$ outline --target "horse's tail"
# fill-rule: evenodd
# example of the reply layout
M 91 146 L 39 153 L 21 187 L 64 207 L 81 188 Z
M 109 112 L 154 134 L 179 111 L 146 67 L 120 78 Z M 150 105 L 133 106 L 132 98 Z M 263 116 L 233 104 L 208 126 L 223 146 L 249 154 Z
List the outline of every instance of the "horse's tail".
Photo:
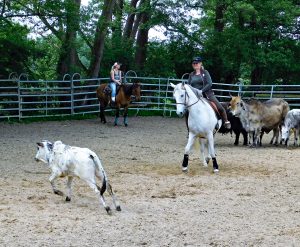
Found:
M 107 188 L 108 183 L 108 179 L 103 167 L 100 160 L 96 154 L 90 154 L 90 157 L 93 161 L 95 165 L 96 171 L 96 176 L 101 178 L 102 182 L 102 187 L 98 190 L 100 190 L 100 195 L 102 196 L 106 190 Z

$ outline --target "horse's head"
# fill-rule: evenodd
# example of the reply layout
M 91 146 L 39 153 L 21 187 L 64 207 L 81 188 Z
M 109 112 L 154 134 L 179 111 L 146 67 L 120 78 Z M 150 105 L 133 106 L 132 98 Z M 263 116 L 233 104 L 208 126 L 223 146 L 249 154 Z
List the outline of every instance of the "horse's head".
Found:
M 133 83 L 132 88 L 132 95 L 135 96 L 135 100 L 138 101 L 142 100 L 141 99 L 141 87 L 140 83 L 135 83 L 137 82 Z
M 176 102 L 176 112 L 179 117 L 183 117 L 186 111 L 186 99 L 187 95 L 186 91 L 185 86 L 184 84 L 180 83 L 176 85 L 175 85 L 172 83 L 170 83 L 171 87 L 175 88 L 174 89 L 173 96 Z

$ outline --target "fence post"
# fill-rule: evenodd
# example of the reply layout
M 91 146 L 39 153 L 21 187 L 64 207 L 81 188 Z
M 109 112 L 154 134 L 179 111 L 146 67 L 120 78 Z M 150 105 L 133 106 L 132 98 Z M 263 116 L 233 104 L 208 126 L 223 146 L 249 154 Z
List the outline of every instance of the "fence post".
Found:
M 45 90 L 46 98 L 46 116 L 48 116 L 48 81 L 44 82 L 47 84 L 45 84 L 46 88 L 46 92 Z
M 158 101 L 157 100 L 158 106 L 157 104 L 159 111 L 160 109 L 160 103 L 159 105 L 160 101 L 161 85 L 161 82 L 159 77 L 159 88 Z
M 70 81 L 70 85 L 71 97 L 71 115 L 74 115 L 74 89 L 73 76 Z
M 20 90 L 21 86 L 20 79 L 17 79 L 18 87 L 18 107 L 19 121 L 21 120 L 22 116 L 22 103 L 21 100 L 22 102 L 21 92 L 21 88 Z
M 240 82 L 238 83 L 239 89 L 238 96 L 241 96 L 242 92 L 243 88 L 242 90 L 243 84 L 244 83 Z
M 272 85 L 271 90 L 270 98 L 271 100 L 273 96 L 274 86 L 274 85 Z
M 163 115 L 165 118 L 166 107 L 167 95 L 168 91 L 169 81 L 170 78 L 167 79 L 167 84 L 166 89 L 164 102 Z

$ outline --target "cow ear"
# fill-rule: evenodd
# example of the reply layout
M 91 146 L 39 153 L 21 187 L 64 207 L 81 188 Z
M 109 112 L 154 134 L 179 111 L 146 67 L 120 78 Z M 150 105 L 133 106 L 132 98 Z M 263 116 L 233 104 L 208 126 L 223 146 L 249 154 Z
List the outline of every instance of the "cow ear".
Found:
M 173 88 L 175 88 L 175 85 L 172 83 L 170 83 L 170 86 Z
M 40 147 L 44 147 L 44 144 L 40 142 L 39 142 L 36 144 Z
M 53 150 L 53 144 L 52 143 L 48 143 L 49 150 Z

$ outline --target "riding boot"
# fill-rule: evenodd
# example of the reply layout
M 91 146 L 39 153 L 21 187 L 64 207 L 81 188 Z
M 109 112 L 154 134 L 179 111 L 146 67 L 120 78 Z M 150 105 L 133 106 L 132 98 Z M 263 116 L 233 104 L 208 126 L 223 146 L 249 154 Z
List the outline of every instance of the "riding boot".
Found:
M 220 114 L 224 123 L 224 126 L 226 129 L 230 129 L 231 128 L 231 124 L 228 120 L 227 116 L 226 111 L 221 111 Z
M 111 105 L 111 107 L 115 107 L 115 98 L 117 97 L 111 97 L 110 107 Z

